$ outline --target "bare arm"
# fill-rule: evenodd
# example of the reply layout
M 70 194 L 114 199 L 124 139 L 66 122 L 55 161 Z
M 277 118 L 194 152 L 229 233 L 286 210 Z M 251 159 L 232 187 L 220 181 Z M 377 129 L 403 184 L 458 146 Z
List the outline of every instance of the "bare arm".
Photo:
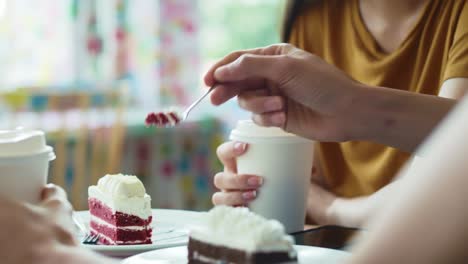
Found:
M 392 201 L 370 224 L 372 231 L 357 248 L 350 263 L 464 263 L 468 255 L 466 248 L 466 239 L 468 235 L 468 224 L 466 220 L 468 216 L 466 188 L 468 184 L 468 163 L 466 158 L 468 123 L 466 119 L 468 115 L 468 98 L 466 98 L 443 125 L 430 139 L 423 147 L 424 158 L 409 170 L 403 179 L 404 183 L 398 190 L 398 195 L 392 195 Z
M 452 108 L 455 104 L 456 100 L 427 95 L 418 94 L 399 90 L 380 87 L 371 87 L 363 86 L 352 107 L 355 116 L 349 122 L 354 121 L 353 128 L 354 139 L 359 140 L 367 140 L 398 148 L 412 153 L 433 129 L 445 116 Z
M 410 152 L 414 151 L 417 147 L 452 108 L 458 99 L 462 97 L 468 89 L 468 78 L 455 78 L 445 81 L 441 88 L 440 97 L 418 94 L 392 89 L 369 87 L 365 87 L 363 92 L 364 96 L 358 97 L 356 102 L 357 116 L 356 120 L 361 120 L 361 123 L 356 124 L 361 138 L 392 146 Z
M 397 180 L 387 185 L 377 192 L 369 196 L 349 199 L 343 198 L 336 198 L 329 207 L 326 213 L 327 222 L 329 223 L 347 226 L 352 226 L 356 227 L 364 225 L 368 219 L 372 218 L 381 208 L 385 208 L 390 199 L 396 195 L 401 185 L 401 181 Z M 468 78 L 456 78 L 445 81 L 438 96 L 457 100 L 463 97 L 468 90 Z M 403 177 L 405 173 L 401 172 L 399 177 Z
M 218 88 L 211 94 L 213 104 L 220 104 L 237 95 L 240 106 L 253 113 L 253 121 L 260 125 L 281 127 L 290 132 L 318 141 L 331 141 L 366 140 L 380 143 L 410 152 L 414 151 L 438 123 L 456 104 L 456 100 L 414 93 L 383 87 L 371 87 L 354 81 L 343 72 L 314 55 L 289 45 L 282 44 L 250 50 L 231 53 L 212 67 L 205 76 L 205 81 L 208 86 L 218 83 Z

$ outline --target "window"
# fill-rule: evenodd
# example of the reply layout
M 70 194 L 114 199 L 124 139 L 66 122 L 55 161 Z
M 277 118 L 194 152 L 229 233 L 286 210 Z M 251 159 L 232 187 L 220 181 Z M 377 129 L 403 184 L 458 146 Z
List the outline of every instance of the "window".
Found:
M 0 20 L 0 91 L 13 90 L 19 87 L 41 87 L 45 89 L 52 87 L 64 90 L 79 89 L 86 90 L 103 83 L 111 87 L 116 79 L 126 79 L 130 85 L 130 94 L 134 106 L 148 109 L 169 104 L 187 104 L 201 92 L 201 76 L 215 60 L 234 50 L 262 46 L 278 42 L 278 24 L 281 6 L 285 1 L 277 0 L 140 0 L 136 1 L 122 0 L 0 0 L 0 4 L 7 3 L 4 15 Z

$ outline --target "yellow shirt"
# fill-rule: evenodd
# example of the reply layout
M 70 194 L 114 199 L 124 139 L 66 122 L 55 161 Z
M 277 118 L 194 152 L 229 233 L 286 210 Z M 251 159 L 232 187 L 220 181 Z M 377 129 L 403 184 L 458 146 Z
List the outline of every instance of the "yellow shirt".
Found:
M 434 0 L 427 3 L 417 23 L 396 51 L 387 54 L 382 50 L 367 29 L 360 15 L 358 0 L 324 0 L 310 6 L 303 10 L 294 23 L 290 39 L 290 43 L 321 57 L 328 62 L 335 65 L 360 82 L 375 86 L 380 86 L 433 95 L 437 95 L 442 84 L 445 80 L 456 77 L 468 77 L 468 0 Z M 319 160 L 326 180 L 333 192 L 346 197 L 351 197 L 373 193 L 391 181 L 411 155 L 394 148 L 370 142 L 353 141 L 342 143 L 320 143 L 318 149 Z

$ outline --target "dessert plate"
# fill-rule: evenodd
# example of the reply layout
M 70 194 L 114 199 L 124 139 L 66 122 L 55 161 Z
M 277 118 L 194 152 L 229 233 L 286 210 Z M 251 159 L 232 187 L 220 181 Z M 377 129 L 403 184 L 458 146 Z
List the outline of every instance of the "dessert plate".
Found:
M 169 248 L 147 252 L 134 256 L 128 258 L 123 261 L 122 264 L 188 264 L 187 256 L 188 254 L 186 246 Z M 317 247 L 305 246 L 300 246 L 296 245 L 294 247 L 298 253 L 299 263 L 309 263 L 332 264 L 336 264 L 343 263 L 345 259 L 349 257 L 350 253 L 343 251 Z
M 82 246 L 108 256 L 117 257 L 126 257 L 157 249 L 186 245 L 188 241 L 188 229 L 191 224 L 200 220 L 200 217 L 203 213 L 179 210 L 153 209 L 153 221 L 152 225 L 153 229 L 152 244 L 136 245 L 82 245 Z M 81 211 L 76 214 L 78 219 L 84 226 L 89 227 L 89 211 Z M 80 242 L 83 238 L 83 234 L 77 234 L 77 238 Z

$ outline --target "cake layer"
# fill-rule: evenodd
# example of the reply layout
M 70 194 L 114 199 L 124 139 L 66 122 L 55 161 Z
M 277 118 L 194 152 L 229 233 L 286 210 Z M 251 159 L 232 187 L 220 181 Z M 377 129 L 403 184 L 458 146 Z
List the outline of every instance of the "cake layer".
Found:
M 148 239 L 144 241 L 143 240 L 131 241 L 114 241 L 109 238 L 106 236 L 95 231 L 91 230 L 91 234 L 99 234 L 99 239 L 98 244 L 103 245 L 133 245 L 146 244 L 150 244 L 152 243 L 151 239 Z
M 97 224 L 104 225 L 112 229 L 117 230 L 115 229 L 132 230 L 141 230 L 152 229 L 151 225 L 133 226 L 116 226 L 109 223 L 95 216 L 91 215 L 91 219 L 89 220 L 96 222 Z
M 191 237 L 188 244 L 188 254 L 189 264 L 202 263 L 212 264 L 219 263 L 244 263 L 248 264 L 253 263 L 257 264 L 278 263 L 296 263 L 297 259 L 295 255 L 291 256 L 290 252 L 284 251 L 260 252 L 248 252 L 240 250 L 212 244 L 197 240 Z
M 102 224 L 95 221 L 90 221 L 90 227 L 93 233 L 96 233 L 103 237 L 103 240 L 111 240 L 105 242 L 109 242 L 117 244 L 134 244 L 151 243 L 151 239 L 152 231 L 150 227 L 150 229 L 136 230 L 122 229 L 118 228 L 114 228 L 108 225 Z
M 110 224 L 116 226 L 145 226 L 150 225 L 152 221 L 152 217 L 151 215 L 144 219 L 143 219 L 138 216 L 134 215 L 130 215 L 122 212 L 116 211 L 116 212 L 99 200 L 95 198 L 89 198 L 88 200 L 89 210 L 91 215 L 97 217 Z

